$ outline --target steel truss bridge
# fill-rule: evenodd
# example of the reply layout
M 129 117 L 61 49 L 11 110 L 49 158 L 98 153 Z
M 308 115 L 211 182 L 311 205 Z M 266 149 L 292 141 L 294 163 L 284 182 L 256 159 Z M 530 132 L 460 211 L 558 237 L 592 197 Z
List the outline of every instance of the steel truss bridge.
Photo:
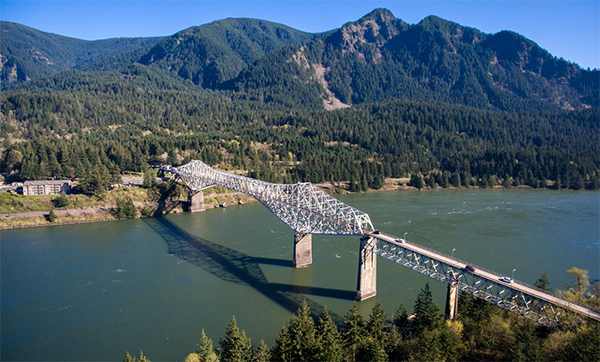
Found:
M 344 203 L 327 194 L 311 183 L 284 184 L 270 183 L 213 169 L 201 161 L 193 160 L 189 164 L 170 169 L 193 191 L 198 191 L 219 185 L 254 197 L 288 226 L 297 233 L 310 234 L 362 235 L 374 229 L 368 214 L 367 214 Z
M 195 160 L 180 167 L 162 167 L 163 171 L 171 172 L 179 177 L 192 191 L 198 191 L 219 185 L 254 197 L 293 230 L 298 234 L 316 234 L 359 235 L 371 240 L 365 244 L 365 250 L 361 250 L 361 255 L 377 255 L 446 284 L 451 288 L 464 292 L 543 325 L 554 326 L 565 321 L 570 311 L 600 322 L 600 312 L 589 307 L 571 303 L 540 289 L 515 280 L 509 283 L 499 281 L 501 275 L 476 266 L 475 272 L 464 269 L 467 263 L 454 258 L 397 237 L 375 231 L 368 214 L 352 207 L 336 199 L 310 183 L 284 184 L 274 184 L 213 169 L 201 161 Z

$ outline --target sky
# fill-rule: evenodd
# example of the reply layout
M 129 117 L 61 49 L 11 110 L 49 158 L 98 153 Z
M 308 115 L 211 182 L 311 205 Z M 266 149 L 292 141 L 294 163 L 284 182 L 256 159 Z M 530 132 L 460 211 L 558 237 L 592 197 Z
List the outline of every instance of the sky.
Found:
M 481 0 L 477 1 L 461 0 L 399 0 L 385 1 L 283 0 L 279 1 L 259 0 L 117 0 L 0 0 L 0 20 L 21 24 L 46 32 L 87 40 L 94 40 L 119 37 L 134 37 L 167 36 L 192 26 L 199 26 L 219 19 L 244 17 L 266 20 L 286 25 L 306 32 L 317 33 L 341 27 L 345 23 L 357 20 L 375 8 L 387 8 L 398 18 L 410 24 L 416 24 L 426 16 L 433 15 L 489 33 L 495 33 L 502 30 L 514 31 L 530 39 L 553 55 L 578 64 L 584 68 L 600 68 L 600 0 L 538 0 L 534 1 L 500 0 Z

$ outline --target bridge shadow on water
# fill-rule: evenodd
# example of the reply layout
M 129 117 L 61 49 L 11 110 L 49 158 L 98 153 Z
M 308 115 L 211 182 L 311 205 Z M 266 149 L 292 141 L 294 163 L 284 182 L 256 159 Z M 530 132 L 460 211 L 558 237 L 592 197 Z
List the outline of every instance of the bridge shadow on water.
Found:
M 142 219 L 166 241 L 170 253 L 197 266 L 226 281 L 250 286 L 272 301 L 291 312 L 295 314 L 303 301 L 307 302 L 315 319 L 322 313 L 324 307 L 318 303 L 306 297 L 306 294 L 348 300 L 354 300 L 356 292 L 351 291 L 276 283 L 269 283 L 259 264 L 265 264 L 292 268 L 292 262 L 286 260 L 257 257 L 253 257 L 194 235 L 190 233 L 163 217 L 151 217 Z M 343 325 L 343 317 L 329 310 L 331 318 L 338 325 Z

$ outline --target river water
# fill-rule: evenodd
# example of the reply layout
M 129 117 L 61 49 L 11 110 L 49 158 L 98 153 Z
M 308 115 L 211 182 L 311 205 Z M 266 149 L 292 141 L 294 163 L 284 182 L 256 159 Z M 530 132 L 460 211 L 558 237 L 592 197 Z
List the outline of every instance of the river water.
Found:
M 203 328 L 217 347 L 233 314 L 256 346 L 263 338 L 271 346 L 282 327 L 304 299 L 317 315 L 325 306 L 339 322 L 350 308 L 356 293 L 359 237 L 313 235 L 313 265 L 299 269 L 292 268 L 293 232 L 261 205 L 255 203 L 191 214 L 177 214 L 164 217 L 99 223 L 0 231 L 1 267 L 1 360 L 55 360 L 59 361 L 122 360 L 126 350 L 136 356 L 141 349 L 152 361 L 181 360 L 195 350 Z M 376 228 L 408 240 L 445 253 L 477 265 L 508 275 L 516 268 L 515 278 L 532 284 L 545 270 L 554 288 L 562 288 L 561 282 L 569 282 L 566 270 L 574 266 L 588 270 L 592 282 L 600 279 L 600 192 L 502 190 L 465 190 L 457 191 L 400 192 L 340 196 L 341 200 L 368 213 Z M 428 281 L 442 310 L 446 286 L 379 257 L 376 297 L 360 303 L 361 312 L 367 318 L 375 302 L 379 300 L 390 317 L 402 302 L 411 311 L 418 293 Z

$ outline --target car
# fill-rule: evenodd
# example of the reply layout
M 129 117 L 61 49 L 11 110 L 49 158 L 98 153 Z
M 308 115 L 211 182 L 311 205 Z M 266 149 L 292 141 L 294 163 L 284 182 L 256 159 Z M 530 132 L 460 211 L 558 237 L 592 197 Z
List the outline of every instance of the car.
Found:
M 463 268 L 466 270 L 470 272 L 475 272 L 476 270 L 473 266 L 469 265 L 467 265 Z
M 405 241 L 405 240 L 401 238 L 397 238 L 399 239 L 396 239 L 396 242 L 400 243 L 404 243 Z
M 501 281 L 507 283 L 512 283 L 513 281 L 513 279 L 508 277 L 502 277 L 498 279 L 500 280 L 498 281 Z
M 380 231 L 379 230 L 375 230 L 371 233 L 376 235 L 380 234 Z

